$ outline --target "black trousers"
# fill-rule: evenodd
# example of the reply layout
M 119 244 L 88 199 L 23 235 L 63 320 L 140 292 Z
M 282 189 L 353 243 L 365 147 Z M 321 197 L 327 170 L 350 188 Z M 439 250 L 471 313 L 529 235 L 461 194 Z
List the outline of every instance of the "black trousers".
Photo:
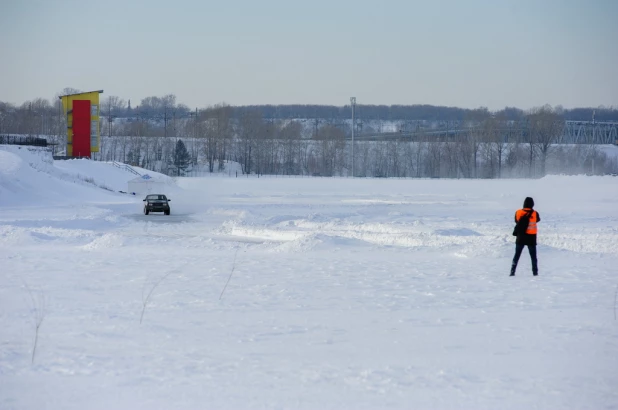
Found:
M 512 264 L 511 270 L 511 274 L 514 274 L 519 260 L 522 253 L 524 247 L 527 246 L 528 248 L 531 260 L 533 274 L 538 274 L 538 269 L 536 248 L 536 244 L 516 244 L 516 249 Z

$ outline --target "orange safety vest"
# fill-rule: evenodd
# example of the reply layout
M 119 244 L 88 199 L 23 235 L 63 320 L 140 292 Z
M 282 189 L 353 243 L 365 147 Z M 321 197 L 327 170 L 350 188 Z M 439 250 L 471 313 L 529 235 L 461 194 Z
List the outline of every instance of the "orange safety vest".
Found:
M 526 231 L 526 234 L 537 234 L 537 212 L 533 210 L 531 214 L 529 219 L 529 223 L 528 227 Z M 516 211 L 515 218 L 516 223 L 523 215 L 524 215 L 528 213 L 531 209 L 529 208 L 523 208 L 525 209 L 520 209 Z

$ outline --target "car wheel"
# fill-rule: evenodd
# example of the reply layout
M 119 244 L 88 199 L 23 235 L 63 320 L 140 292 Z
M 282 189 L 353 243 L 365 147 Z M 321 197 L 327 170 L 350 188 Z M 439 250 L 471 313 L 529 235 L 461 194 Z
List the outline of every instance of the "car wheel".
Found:
M 144 213 L 145 215 L 149 215 L 149 212 L 147 208 L 145 207 L 144 209 Z
M 166 211 L 164 211 L 165 216 L 166 215 L 170 215 L 170 210 Z

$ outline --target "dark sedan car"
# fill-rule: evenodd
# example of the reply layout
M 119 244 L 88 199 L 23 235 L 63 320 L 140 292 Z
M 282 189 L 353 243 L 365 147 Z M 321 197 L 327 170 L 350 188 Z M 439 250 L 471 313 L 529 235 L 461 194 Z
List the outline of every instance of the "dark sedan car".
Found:
M 162 212 L 166 215 L 170 215 L 170 209 L 169 202 L 172 199 L 168 199 L 165 195 L 161 194 L 149 194 L 143 201 L 145 202 L 144 207 L 144 214 L 147 215 L 151 212 Z

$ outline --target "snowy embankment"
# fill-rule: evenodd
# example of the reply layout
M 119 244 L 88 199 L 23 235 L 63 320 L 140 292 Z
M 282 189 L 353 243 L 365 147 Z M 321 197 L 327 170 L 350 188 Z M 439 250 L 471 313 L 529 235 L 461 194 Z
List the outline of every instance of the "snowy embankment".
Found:
M 0 146 L 0 205 L 29 206 L 75 203 L 83 200 L 90 201 L 104 200 L 109 197 L 108 193 L 96 186 L 85 176 L 69 175 L 54 167 L 54 162 L 49 151 L 38 148 L 21 146 Z
M 613 409 L 618 405 L 618 321 L 614 320 L 618 257 L 618 177 L 550 177 L 539 180 L 404 180 L 325 178 L 181 178 L 172 203 L 172 216 L 141 215 L 141 198 L 110 192 L 66 175 L 88 175 L 94 182 L 114 186 L 111 167 L 78 161 L 46 165 L 25 166 L 28 157 L 0 150 L 0 364 L 0 409 L 197 409 L 204 408 L 267 409 L 407 409 L 411 408 L 520 409 Z M 539 277 L 531 277 L 528 255 L 523 254 L 516 277 L 507 277 L 513 250 L 513 214 L 526 196 L 534 196 L 542 220 L 539 226 Z
M 100 162 L 83 159 L 63 161 L 54 161 L 49 150 L 36 147 L 8 145 L 1 145 L 0 150 L 0 205 L 23 205 L 46 206 L 54 204 L 72 204 L 89 203 L 95 201 L 123 201 L 123 196 L 118 194 L 122 191 L 126 192 L 128 181 L 139 176 L 123 168 L 119 168 L 108 162 Z M 173 190 L 174 181 L 165 175 L 135 167 L 133 167 L 141 175 L 148 174 L 168 181 Z

